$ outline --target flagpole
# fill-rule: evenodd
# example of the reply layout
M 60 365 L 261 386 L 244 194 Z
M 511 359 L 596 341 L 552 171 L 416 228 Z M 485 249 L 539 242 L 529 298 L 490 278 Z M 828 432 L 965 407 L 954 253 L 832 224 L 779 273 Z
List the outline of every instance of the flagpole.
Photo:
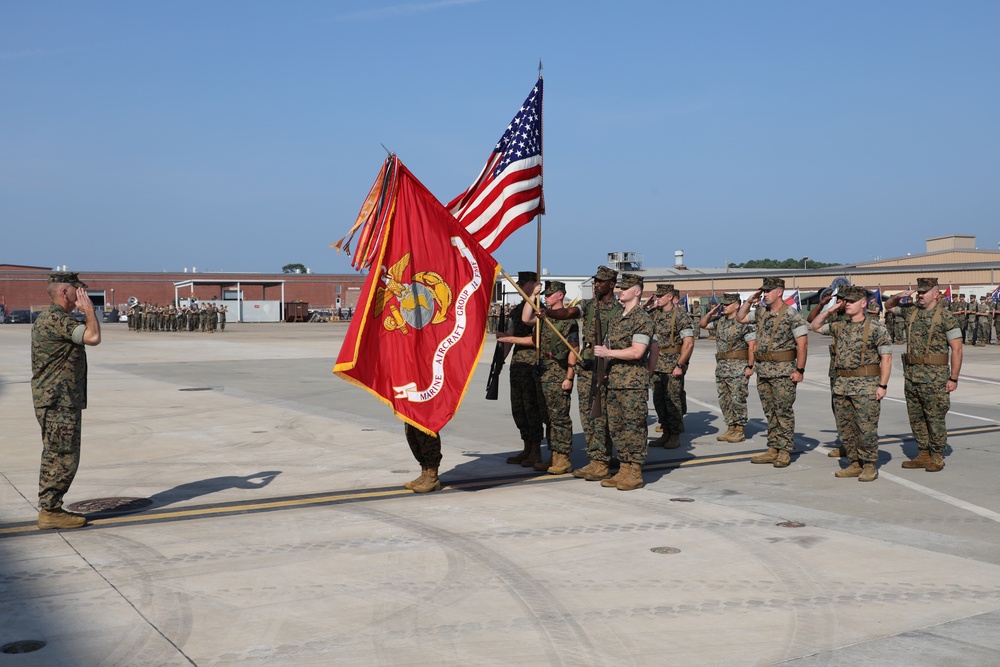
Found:
M 531 297 L 520 288 L 515 279 L 508 274 L 500 267 L 500 274 L 513 285 L 517 292 L 536 313 L 541 312 L 540 307 L 533 301 Z M 565 337 L 548 318 L 537 318 L 536 326 L 540 325 L 540 321 L 544 321 L 556 335 L 570 350 L 575 352 L 576 349 Z
M 539 177 L 542 185 L 540 197 L 542 205 L 539 209 L 539 213 L 536 217 L 537 230 L 536 237 L 536 274 L 540 283 L 542 279 L 541 253 L 542 241 L 542 217 L 544 210 L 544 185 L 543 180 L 544 169 L 543 118 L 544 98 L 543 94 L 539 110 L 539 162 L 540 168 Z M 540 362 L 541 354 L 540 346 L 541 326 L 540 321 L 536 321 L 535 334 L 536 363 Z M 538 69 L 538 79 L 542 80 L 542 62 L 540 58 Z M 538 304 L 536 301 L 535 306 L 537 311 Z

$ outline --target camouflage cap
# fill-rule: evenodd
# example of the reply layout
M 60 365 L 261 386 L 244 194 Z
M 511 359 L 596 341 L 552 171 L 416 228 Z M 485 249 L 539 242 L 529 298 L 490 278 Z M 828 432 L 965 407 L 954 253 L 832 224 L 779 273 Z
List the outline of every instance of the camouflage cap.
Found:
M 600 265 L 593 277 L 595 280 L 604 281 L 616 281 L 618 277 L 618 272 L 615 270 L 603 265 Z
M 622 273 L 620 278 L 616 286 L 620 289 L 628 289 L 637 285 L 642 286 L 643 284 L 643 277 L 637 274 L 627 273 Z
M 867 299 L 868 293 L 864 287 L 856 285 L 841 287 L 837 295 L 838 299 L 850 302 L 855 302 Z
M 551 281 L 547 281 L 544 293 L 546 296 L 550 296 L 555 293 L 560 292 L 566 292 L 566 286 L 564 282 L 558 281 L 553 280 Z
M 961 298 L 965 298 L 968 296 L 965 294 L 960 294 L 959 297 Z
M 774 277 L 765 277 L 762 285 L 761 290 L 768 291 L 779 288 L 784 289 L 786 284 L 782 278 Z
M 517 279 L 518 284 L 521 284 L 529 282 L 537 282 L 538 278 L 537 273 L 533 271 L 519 271 Z
M 938 285 L 938 279 L 935 277 L 922 277 L 917 279 L 917 285 L 916 292 L 926 292 L 937 287 Z
M 673 293 L 675 289 L 673 284 L 656 284 L 656 291 L 655 296 L 660 297 Z
M 72 272 L 51 272 L 48 277 L 48 283 L 66 283 L 78 288 L 85 288 L 89 287 L 79 279 L 78 273 Z
M 734 303 L 740 303 L 741 301 L 740 295 L 737 293 L 723 293 L 720 303 L 725 306 Z

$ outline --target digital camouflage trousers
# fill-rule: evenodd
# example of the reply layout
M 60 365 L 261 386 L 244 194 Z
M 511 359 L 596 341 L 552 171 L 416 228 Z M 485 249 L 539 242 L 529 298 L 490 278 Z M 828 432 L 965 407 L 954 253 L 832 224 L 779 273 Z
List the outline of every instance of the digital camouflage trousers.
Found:
M 875 383 L 873 381 L 871 394 L 861 395 L 833 395 L 834 413 L 840 440 L 846 452 L 848 460 L 862 463 L 876 463 L 878 458 L 878 426 L 881 404 L 874 396 Z
M 768 425 L 767 442 L 768 446 L 781 450 L 792 451 L 795 424 L 794 407 L 797 385 L 789 378 L 784 376 L 768 378 L 758 377 L 757 382 L 758 392 Z
M 39 478 L 39 509 L 56 510 L 62 506 L 63 499 L 76 475 L 80 460 L 82 411 L 78 409 L 54 407 L 35 409 L 36 418 L 41 428 L 43 445 Z
M 947 445 L 946 415 L 950 408 L 950 395 L 946 392 L 944 384 L 934 383 L 914 383 L 909 380 L 904 380 L 904 393 L 911 430 L 920 450 L 925 450 L 931 453 L 943 453 Z

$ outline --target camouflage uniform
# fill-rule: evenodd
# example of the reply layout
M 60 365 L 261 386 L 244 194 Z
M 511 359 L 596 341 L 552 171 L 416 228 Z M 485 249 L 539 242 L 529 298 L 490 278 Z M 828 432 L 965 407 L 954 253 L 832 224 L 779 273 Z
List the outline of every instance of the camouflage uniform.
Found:
M 542 438 L 542 427 L 544 416 L 543 402 L 539 380 L 536 371 L 536 352 L 533 346 L 514 345 L 510 368 L 510 395 L 512 416 L 523 440 L 530 443 L 540 443 Z M 523 301 L 511 311 L 508 327 L 509 334 L 517 337 L 532 336 L 534 329 L 521 321 L 522 313 L 527 304 Z
M 897 306 L 893 309 L 894 313 L 894 330 L 891 332 L 895 343 L 905 343 L 907 340 L 907 322 L 903 312 L 903 306 Z
M 991 328 L 992 310 L 990 304 L 982 297 L 977 307 L 978 315 L 978 337 L 977 346 L 985 346 L 991 342 Z
M 960 295 L 958 299 L 952 301 L 949 305 L 949 309 L 955 317 L 963 334 L 963 342 L 964 342 L 967 320 L 967 315 L 963 311 L 967 310 L 968 306 L 967 302 L 964 299 L 964 295 Z
M 567 375 L 569 350 L 547 324 L 541 328 L 540 341 L 540 377 L 542 401 L 542 408 L 547 418 L 548 427 L 547 432 L 548 444 L 551 451 L 569 455 L 572 449 L 573 426 L 570 411 L 572 399 L 572 391 L 563 390 L 561 386 Z M 578 327 L 576 322 L 572 320 L 557 321 L 549 320 L 571 344 L 578 344 Z
M 87 362 L 83 336 L 87 325 L 78 322 L 55 303 L 39 315 L 32 328 L 31 344 L 32 374 L 31 386 L 36 418 L 41 428 L 43 444 L 39 481 L 39 508 L 46 510 L 58 510 L 76 474 L 80 459 L 82 410 L 87 407 Z
M 739 323 L 735 317 L 731 318 L 722 317 L 716 321 L 715 333 L 716 345 L 716 382 L 720 408 L 727 426 L 745 427 L 747 423 L 747 403 L 749 379 L 744 370 L 748 364 L 748 343 L 757 337 L 753 325 Z
M 602 409 L 600 418 L 590 418 L 590 410 L 593 374 L 593 370 L 585 370 L 579 364 L 576 372 L 580 418 L 583 427 L 587 444 L 587 455 L 589 460 L 608 463 L 611 458 L 611 439 L 608 429 L 608 417 L 606 409 Z M 581 357 L 591 368 L 595 368 L 596 360 L 593 353 L 595 337 L 595 318 L 599 314 L 602 332 L 606 338 L 612 322 L 621 318 L 622 306 L 615 298 L 603 304 L 596 298 L 582 300 L 576 304 L 581 313 L 582 328 L 581 341 Z M 607 406 L 607 384 L 598 387 L 601 394 L 601 406 Z
M 950 350 L 949 341 L 960 338 L 961 332 L 957 321 L 942 299 L 933 309 L 923 310 L 913 305 L 908 306 L 909 339 L 907 345 L 907 353 L 903 356 L 904 378 L 904 392 L 911 429 L 920 451 L 935 454 L 942 454 L 947 446 L 946 415 L 950 407 L 950 396 L 946 390 L 946 384 L 950 376 L 949 355 Z
M 440 435 L 432 436 L 407 423 L 404 428 L 407 442 L 416 461 L 424 468 L 438 468 L 442 459 Z
M 777 311 L 772 312 L 764 308 L 757 309 L 749 320 L 756 325 L 757 349 L 755 367 L 759 397 L 768 423 L 768 447 L 792 452 L 795 422 L 794 407 L 797 385 L 789 378 L 796 369 L 797 338 L 808 334 L 808 325 L 800 313 L 783 303 Z M 775 354 L 780 360 L 771 360 Z
M 647 456 L 647 428 L 649 376 L 645 358 L 630 361 L 612 359 L 607 376 L 607 421 L 612 440 L 622 463 L 644 464 Z M 630 348 L 634 341 L 649 345 L 653 338 L 655 326 L 648 313 L 637 305 L 626 314 L 613 320 L 609 328 L 607 347 L 618 350 Z
M 225 330 L 228 309 L 226 305 L 219 308 L 219 326 L 220 332 L 224 332 Z M 495 322 L 494 324 L 494 330 L 495 328 Z
M 886 329 L 879 320 L 873 317 L 867 317 L 861 322 L 841 321 L 824 323 L 819 332 L 833 337 L 832 349 L 836 360 L 836 374 L 832 389 L 834 405 L 834 414 L 840 439 L 849 460 L 863 463 L 876 463 L 878 458 L 878 436 L 877 432 L 881 404 L 876 395 L 881 373 L 881 355 L 892 353 L 892 341 Z
M 694 325 L 690 317 L 682 308 L 674 307 L 668 313 L 658 308 L 652 315 L 656 340 L 659 346 L 659 356 L 654 370 L 653 385 L 653 404 L 665 436 L 678 435 L 684 432 L 683 418 L 686 401 L 684 385 L 684 376 L 674 377 L 672 373 L 679 360 L 683 338 L 694 337 Z

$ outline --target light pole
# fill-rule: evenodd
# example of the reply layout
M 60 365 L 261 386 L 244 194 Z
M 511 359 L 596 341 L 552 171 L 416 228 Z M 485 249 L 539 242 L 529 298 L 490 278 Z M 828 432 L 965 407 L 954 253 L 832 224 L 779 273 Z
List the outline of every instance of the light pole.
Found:
M 807 262 L 809 258 L 807 257 L 803 257 L 803 269 L 806 270 L 807 268 Z

